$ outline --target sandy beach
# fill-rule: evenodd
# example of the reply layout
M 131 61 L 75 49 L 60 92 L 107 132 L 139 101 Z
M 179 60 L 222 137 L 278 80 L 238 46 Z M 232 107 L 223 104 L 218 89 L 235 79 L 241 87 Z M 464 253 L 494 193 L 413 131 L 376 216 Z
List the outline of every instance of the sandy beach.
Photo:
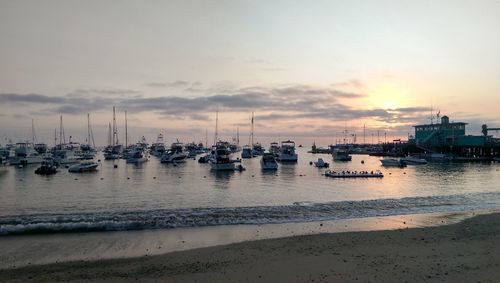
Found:
M 87 261 L 78 261 L 29 266 L 0 270 L 0 282 L 7 282 L 161 282 L 357 282 L 406 282 L 497 282 L 500 277 L 500 253 L 498 253 L 500 241 L 500 214 L 496 213 L 476 216 L 455 224 L 434 227 L 401 229 L 384 231 L 352 232 L 311 235 L 252 241 L 220 246 L 167 253 L 168 254 L 119 259 L 111 259 Z

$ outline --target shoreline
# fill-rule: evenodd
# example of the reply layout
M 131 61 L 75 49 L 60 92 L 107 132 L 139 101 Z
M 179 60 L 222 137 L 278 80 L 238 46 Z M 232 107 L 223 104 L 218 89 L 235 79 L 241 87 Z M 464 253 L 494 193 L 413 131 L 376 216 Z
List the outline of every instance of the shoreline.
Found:
M 0 270 L 25 266 L 58 263 L 72 261 L 86 261 L 129 258 L 160 255 L 172 252 L 232 244 L 241 242 L 318 234 L 401 229 L 406 228 L 429 227 L 455 223 L 478 214 L 492 213 L 499 210 L 487 211 L 446 212 L 357 218 L 323 221 L 274 224 L 248 225 L 229 225 L 168 229 L 102 232 L 68 233 L 24 235 L 13 235 L 0 237 Z
M 500 213 L 496 212 L 467 218 L 479 212 L 442 215 L 428 215 L 427 219 L 434 218 L 434 225 L 419 227 L 423 222 L 410 228 L 405 224 L 395 221 L 400 227 L 391 230 L 326 233 L 264 239 L 151 255 L 145 255 L 137 257 L 76 261 L 0 269 L 0 282 L 84 281 L 89 282 L 130 282 L 138 280 L 176 282 L 234 282 L 239 281 L 282 282 L 327 281 L 354 281 L 358 280 L 393 281 L 434 281 L 493 281 L 500 276 L 500 254 L 492 252 L 500 245 Z M 382 223 L 392 223 L 393 219 Z M 440 223 L 449 225 L 436 226 Z

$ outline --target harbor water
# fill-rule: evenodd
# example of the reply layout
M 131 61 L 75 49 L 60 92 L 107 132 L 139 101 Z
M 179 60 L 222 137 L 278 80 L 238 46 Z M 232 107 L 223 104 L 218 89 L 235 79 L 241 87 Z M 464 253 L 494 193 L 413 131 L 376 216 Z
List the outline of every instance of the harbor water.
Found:
M 308 153 L 305 148 L 298 148 L 299 162 L 295 164 L 280 164 L 278 170 L 273 172 L 263 172 L 260 167 L 260 157 L 242 160 L 242 165 L 247 169 L 241 172 L 212 172 L 208 164 L 201 164 L 192 159 L 177 165 L 161 164 L 155 156 L 142 165 L 126 164 L 125 160 L 106 161 L 100 156 L 101 161 L 97 172 L 80 174 L 69 173 L 62 167 L 56 175 L 42 176 L 34 174 L 36 165 L 19 168 L 12 166 L 0 174 L 0 235 L 67 232 L 141 230 L 243 224 L 259 224 L 301 222 L 346 219 L 379 216 L 492 209 L 500 209 L 500 163 L 433 163 L 403 168 L 385 168 L 380 166 L 380 157 L 372 157 L 365 155 L 354 155 L 351 162 L 333 162 L 331 155 L 316 155 Z M 324 176 L 325 169 L 319 169 L 309 164 L 320 157 L 329 163 L 332 170 L 368 171 L 381 170 L 385 178 L 365 178 L 333 179 Z

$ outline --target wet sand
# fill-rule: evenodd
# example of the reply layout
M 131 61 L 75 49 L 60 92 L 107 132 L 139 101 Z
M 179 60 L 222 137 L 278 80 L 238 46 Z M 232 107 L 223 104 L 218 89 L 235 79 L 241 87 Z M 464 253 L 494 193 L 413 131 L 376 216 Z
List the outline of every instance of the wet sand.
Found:
M 347 281 L 406 282 L 426 281 L 433 282 L 498 282 L 500 275 L 500 213 L 475 216 L 458 223 L 444 226 L 420 228 L 402 228 L 395 230 L 360 232 L 350 232 L 296 236 L 283 238 L 252 241 L 226 245 L 131 258 L 78 261 L 19 267 L 0 270 L 0 282 L 59 282 L 63 281 L 82 282 L 260 282 L 343 282 Z

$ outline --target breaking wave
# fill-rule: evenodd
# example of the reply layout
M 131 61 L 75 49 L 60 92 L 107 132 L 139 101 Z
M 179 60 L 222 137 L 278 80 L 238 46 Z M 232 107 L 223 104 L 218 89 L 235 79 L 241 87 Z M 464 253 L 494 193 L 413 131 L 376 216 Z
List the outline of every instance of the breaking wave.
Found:
M 397 199 L 383 199 L 359 201 L 348 201 L 321 203 L 299 202 L 288 205 L 271 206 L 208 208 L 161 209 L 140 211 L 112 212 L 92 212 L 69 214 L 40 214 L 0 216 L 0 235 L 83 232 L 98 231 L 118 231 L 152 229 L 170 229 L 184 227 L 197 227 L 223 225 L 254 224 L 264 224 L 298 222 L 322 221 L 365 217 L 399 215 L 418 213 L 445 212 L 461 211 L 479 209 L 500 209 L 500 192 L 489 192 L 476 194 L 440 196 L 412 197 Z

